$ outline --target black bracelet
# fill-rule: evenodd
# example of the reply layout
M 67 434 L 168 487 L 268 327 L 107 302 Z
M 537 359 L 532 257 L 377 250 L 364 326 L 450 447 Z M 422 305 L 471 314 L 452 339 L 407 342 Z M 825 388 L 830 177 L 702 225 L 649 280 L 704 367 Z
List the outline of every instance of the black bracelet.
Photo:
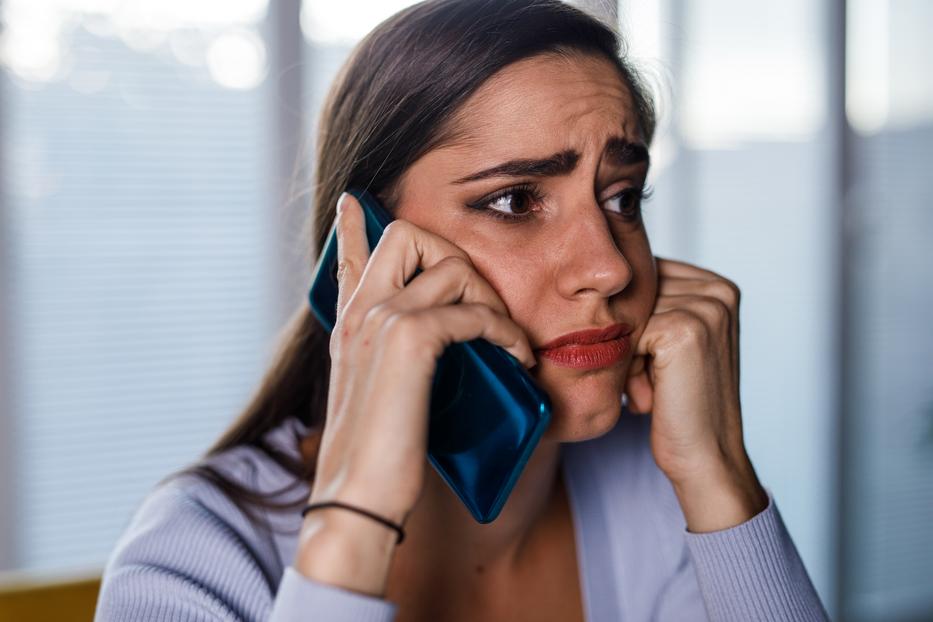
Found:
M 301 512 L 301 516 L 305 517 L 307 513 L 314 509 L 325 507 L 339 507 L 357 512 L 365 515 L 395 530 L 398 534 L 396 545 L 400 544 L 404 539 L 405 533 L 403 528 L 399 525 L 383 517 L 364 509 L 340 502 L 333 501 L 327 502 L 319 502 L 306 505 Z

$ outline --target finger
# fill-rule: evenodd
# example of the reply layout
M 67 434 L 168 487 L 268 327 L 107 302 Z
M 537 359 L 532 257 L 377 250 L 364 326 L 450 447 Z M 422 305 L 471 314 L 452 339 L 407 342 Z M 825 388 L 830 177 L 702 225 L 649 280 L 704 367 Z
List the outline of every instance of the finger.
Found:
M 737 370 L 739 366 L 739 337 L 740 333 L 739 320 L 740 291 L 732 282 L 722 279 L 708 280 L 686 279 L 674 277 L 662 280 L 659 289 L 658 301 L 663 297 L 674 296 L 678 297 L 696 295 L 706 298 L 711 298 L 721 301 L 729 310 L 731 339 L 733 354 L 733 364 Z M 656 300 L 655 311 L 660 308 Z M 670 308 L 662 303 L 661 308 Z
M 696 295 L 717 298 L 733 309 L 737 309 L 739 302 L 739 291 L 729 282 L 722 279 L 716 279 L 710 280 L 693 278 L 669 277 L 661 281 L 658 290 L 658 295 L 676 296 L 681 295 Z
M 365 309 L 385 300 L 403 288 L 419 266 L 426 270 L 451 254 L 471 263 L 468 254 L 453 243 L 406 220 L 398 219 L 388 225 L 372 254 L 372 258 L 362 275 L 358 295 L 360 308 Z
M 709 336 L 720 335 L 726 338 L 731 357 L 732 368 L 738 378 L 740 361 L 739 350 L 739 340 L 738 315 L 718 298 L 696 295 L 678 295 L 674 296 L 664 295 L 657 298 L 655 315 L 651 316 L 654 327 L 650 333 L 647 329 L 642 335 L 635 349 L 636 353 L 647 352 L 653 354 L 658 342 L 662 340 L 665 332 L 675 329 L 675 324 L 682 323 L 683 317 L 679 318 L 674 314 L 686 312 L 697 318 L 706 327 Z
M 656 256 L 656 265 L 659 276 L 671 277 L 692 278 L 707 280 L 717 279 L 722 277 L 716 273 L 686 262 Z
M 627 372 L 627 376 L 632 376 L 640 374 L 645 368 L 645 355 L 637 355 L 634 356 Z
M 505 349 L 527 366 L 533 366 L 535 359 L 523 331 L 511 319 L 496 312 L 486 305 L 479 303 L 458 303 L 415 310 L 405 314 L 406 321 L 422 334 L 434 336 L 437 340 L 433 345 L 433 353 L 435 357 L 439 356 L 450 343 L 467 341 L 478 338 L 483 338 Z
M 399 314 L 426 308 L 459 303 L 477 303 L 486 305 L 501 316 L 509 317 L 507 307 L 494 289 L 473 267 L 470 263 L 457 256 L 449 255 L 416 276 L 402 289 L 386 300 L 372 307 L 367 318 L 373 321 L 364 322 L 359 332 L 362 344 L 366 347 L 374 341 L 372 337 L 390 317 Z M 522 350 L 533 352 L 525 332 L 521 331 Z M 533 354 L 531 360 L 519 357 L 526 366 L 534 366 L 535 362 Z
M 338 202 L 336 231 L 338 248 L 337 273 L 338 286 L 337 315 L 339 320 L 346 305 L 356 290 L 370 256 L 369 246 L 365 228 L 365 218 L 361 207 L 353 195 L 345 192 Z
M 660 295 L 656 297 L 655 308 L 650 317 L 646 326 L 633 346 L 633 365 L 639 357 L 643 358 L 641 365 L 646 373 L 669 363 L 665 355 L 664 345 L 670 341 L 672 337 L 676 335 L 680 324 L 683 320 L 681 316 L 684 310 L 676 300 L 683 297 Z
M 479 303 L 488 306 L 499 315 L 510 318 L 507 307 L 493 287 L 467 261 L 451 254 L 419 274 L 400 291 L 384 303 L 391 311 L 398 312 L 412 311 L 417 309 L 459 303 Z M 522 350 L 533 352 L 526 333 L 521 330 Z M 531 360 L 520 358 L 528 367 L 537 363 L 532 353 Z
M 650 412 L 653 407 L 653 389 L 646 369 L 642 372 L 627 379 L 625 386 L 625 392 L 628 396 L 629 400 L 629 410 L 636 414 L 644 414 Z
M 413 310 L 418 308 L 463 302 L 475 302 L 485 304 L 502 315 L 509 315 L 506 305 L 487 280 L 478 273 L 469 262 L 454 255 L 449 255 L 419 274 L 394 296 L 390 299 L 392 307 L 399 310 Z
M 678 310 L 687 311 L 700 318 L 706 326 L 712 329 L 722 326 L 731 329 L 736 321 L 730 308 L 720 299 L 716 297 L 693 294 L 686 294 L 682 295 L 669 295 L 659 296 L 656 306 L 656 313 L 661 313 Z

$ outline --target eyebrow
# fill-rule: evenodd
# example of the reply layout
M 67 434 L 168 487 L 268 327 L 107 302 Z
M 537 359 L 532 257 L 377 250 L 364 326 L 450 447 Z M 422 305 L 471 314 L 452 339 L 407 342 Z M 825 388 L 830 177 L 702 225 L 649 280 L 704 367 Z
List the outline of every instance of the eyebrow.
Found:
M 542 159 L 519 159 L 511 160 L 455 180 L 453 184 L 461 184 L 493 177 L 544 177 L 568 174 L 574 170 L 581 155 L 577 150 L 567 149 Z M 649 151 L 644 144 L 631 142 L 621 136 L 613 136 L 607 142 L 604 153 L 612 164 L 619 166 L 627 166 L 640 163 L 650 163 Z

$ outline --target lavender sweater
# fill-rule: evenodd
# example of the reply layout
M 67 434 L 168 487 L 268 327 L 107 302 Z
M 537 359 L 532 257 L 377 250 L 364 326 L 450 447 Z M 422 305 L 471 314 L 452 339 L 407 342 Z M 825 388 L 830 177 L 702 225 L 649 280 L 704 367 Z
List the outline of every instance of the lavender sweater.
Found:
M 585 617 L 591 622 L 787 620 L 796 622 L 828 619 L 768 489 L 769 506 L 759 514 L 736 527 L 705 534 L 690 534 L 670 483 L 653 461 L 648 439 L 650 415 L 634 416 L 624 410 L 617 427 L 597 439 L 562 445 L 561 461 L 573 515 Z M 301 620 L 388 622 L 395 619 L 398 606 L 390 601 L 308 579 L 292 568 L 301 520 L 297 513 L 265 512 L 266 526 L 254 526 L 220 490 L 198 478 L 187 476 L 167 481 L 148 494 L 107 561 L 95 621 L 191 621 L 228 620 L 289 622 Z M 275 490 L 292 482 L 294 478 L 254 447 L 237 447 L 212 458 L 210 463 L 258 490 Z M 308 430 L 294 417 L 267 434 L 269 443 L 296 457 L 298 441 Z M 286 497 L 311 493 L 302 481 Z

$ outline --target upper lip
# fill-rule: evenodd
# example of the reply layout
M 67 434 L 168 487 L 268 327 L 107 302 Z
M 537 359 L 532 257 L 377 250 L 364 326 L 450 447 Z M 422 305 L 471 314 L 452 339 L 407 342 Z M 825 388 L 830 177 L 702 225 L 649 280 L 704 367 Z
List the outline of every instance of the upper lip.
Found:
M 631 332 L 632 328 L 629 324 L 621 323 L 617 323 L 604 327 L 599 327 L 580 330 L 565 334 L 550 341 L 535 349 L 542 350 L 551 349 L 566 345 L 573 344 L 584 345 L 597 343 L 614 339 Z

